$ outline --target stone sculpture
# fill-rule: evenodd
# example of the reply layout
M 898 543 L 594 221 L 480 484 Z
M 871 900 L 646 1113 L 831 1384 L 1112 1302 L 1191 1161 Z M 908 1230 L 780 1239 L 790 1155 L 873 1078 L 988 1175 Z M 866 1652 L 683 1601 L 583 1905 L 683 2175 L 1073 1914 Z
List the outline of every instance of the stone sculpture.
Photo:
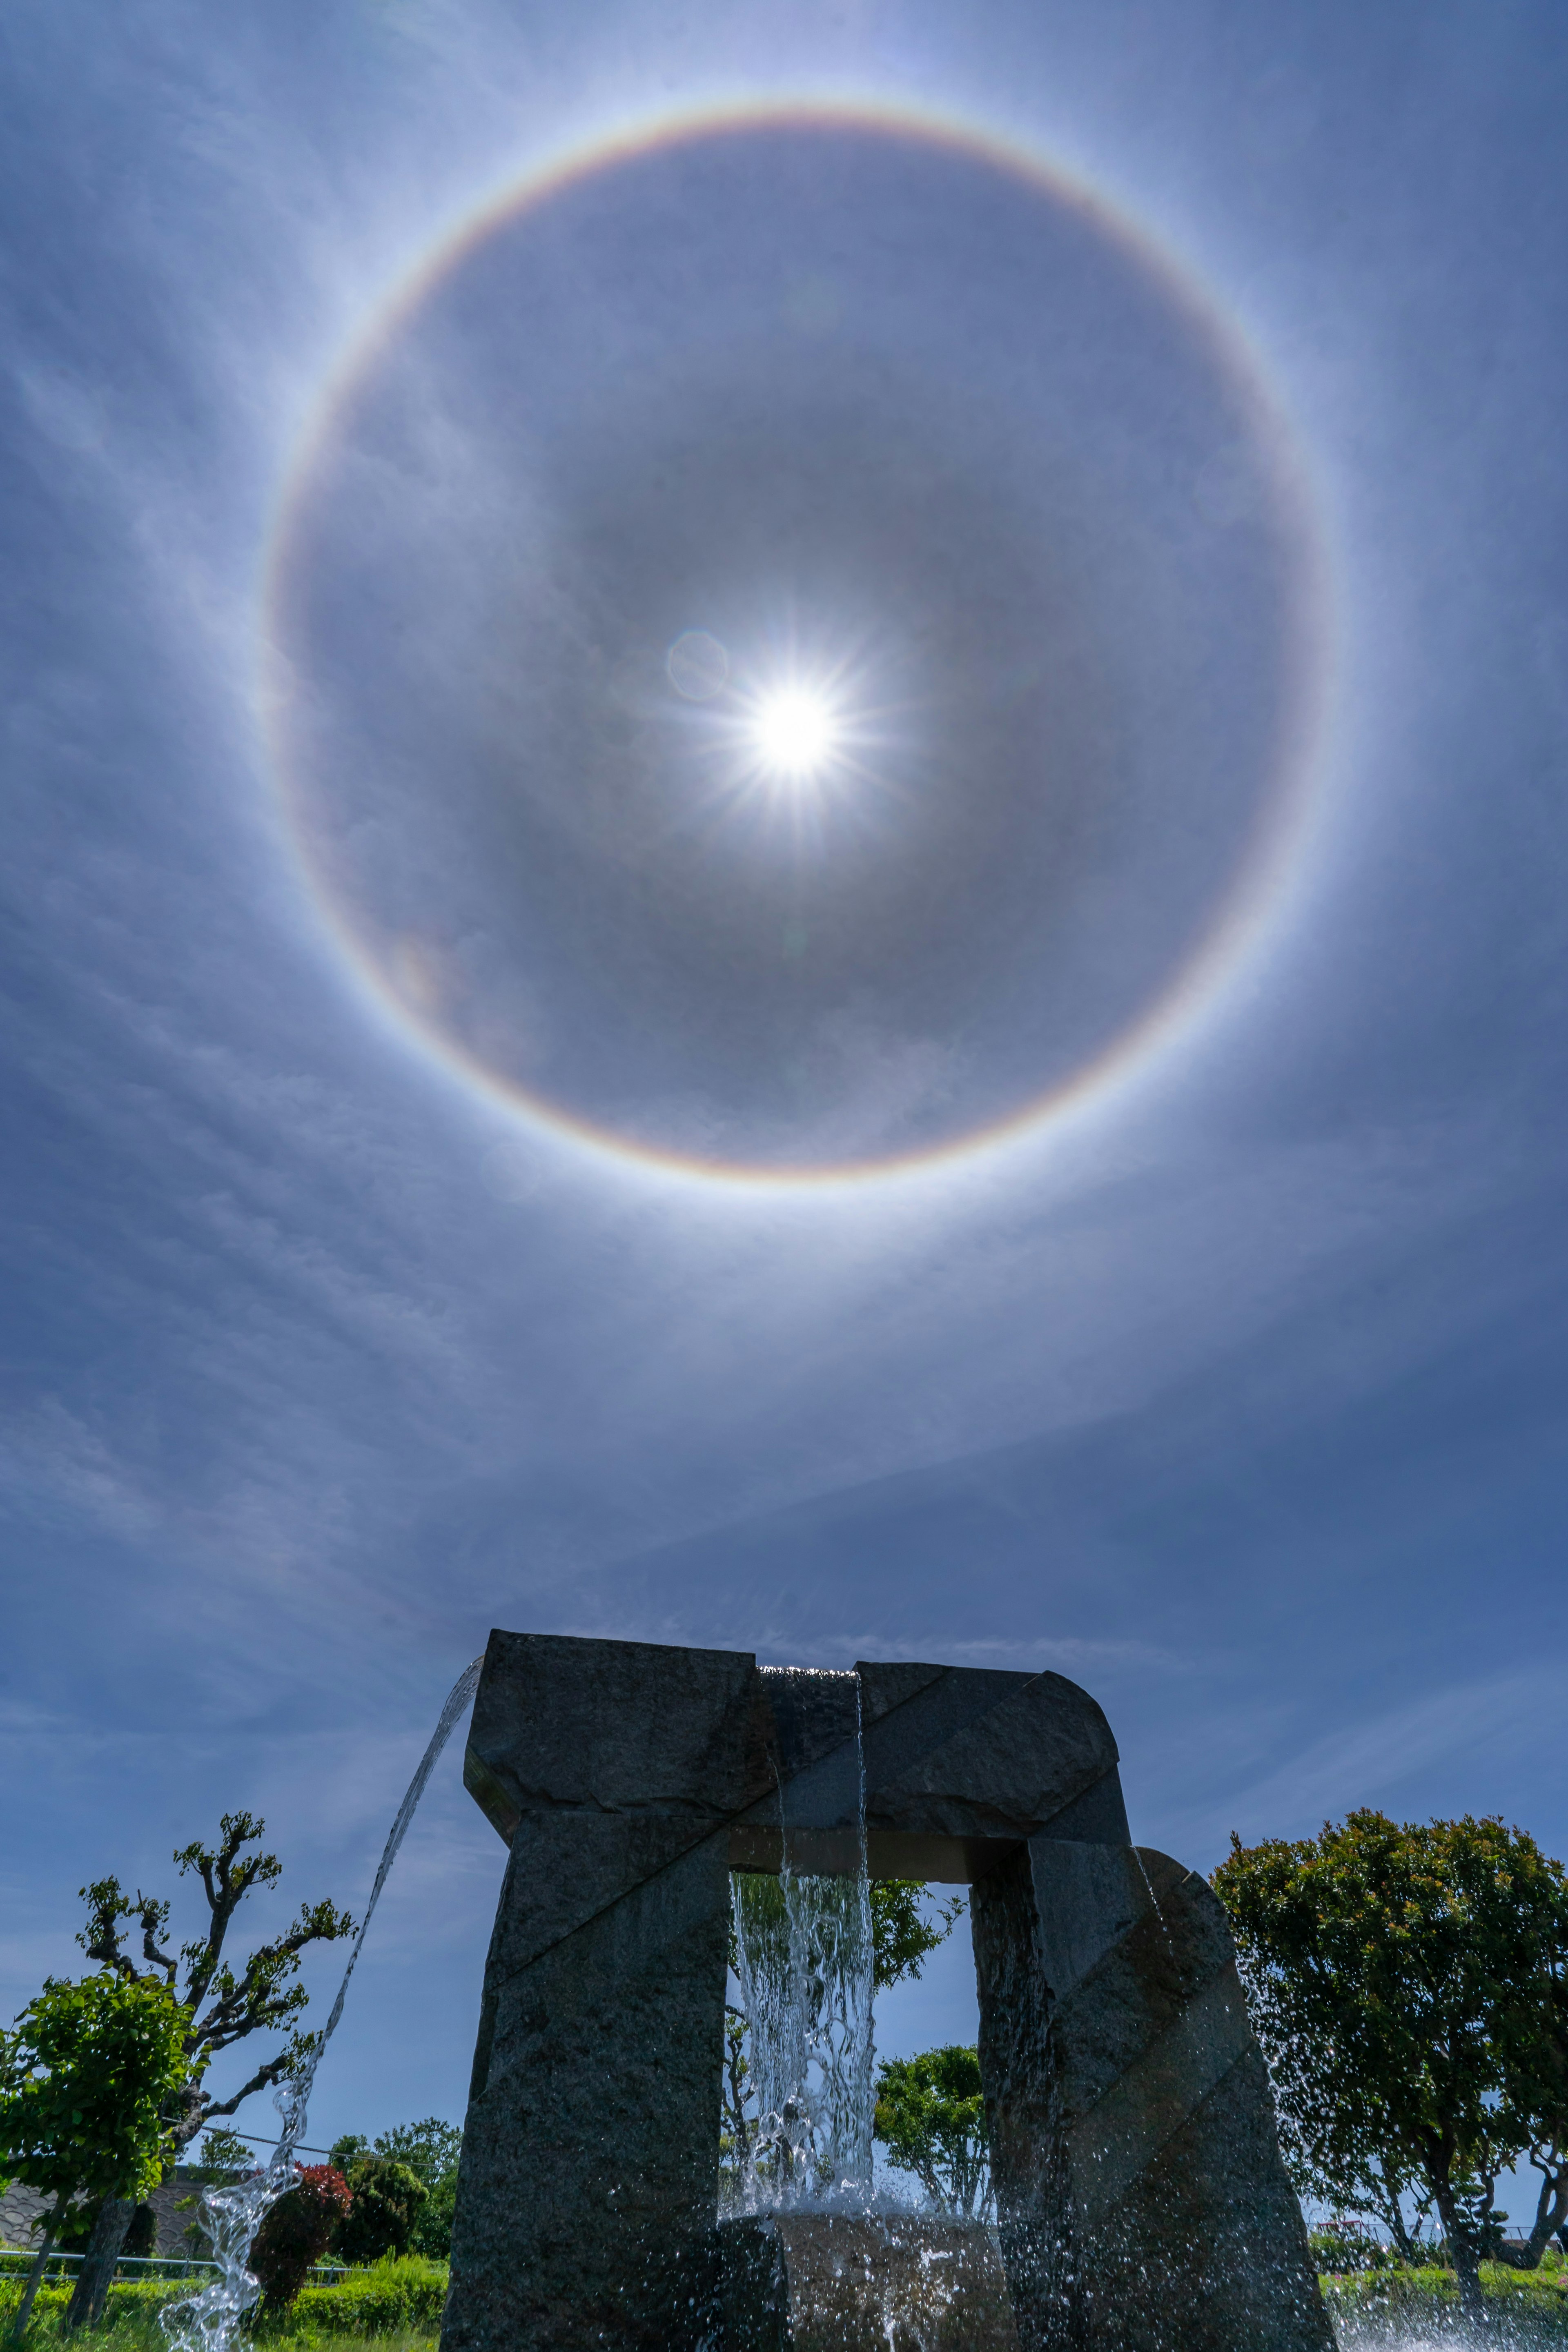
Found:
M 494 1633 L 476 1699 L 464 1778 L 510 1852 L 489 1953 L 461 2166 L 443 2352 L 544 2352 L 544 2347 L 724 2347 L 717 2231 L 721 2041 L 732 1868 L 792 1869 L 826 1873 L 858 1868 L 863 1839 L 871 1874 L 971 1883 L 984 2080 L 1002 2256 L 1020 2352 L 1330 2352 L 1333 2341 L 1277 2143 L 1270 2099 L 1219 1904 L 1200 1877 L 1130 1841 L 1111 1734 L 1093 1699 L 1058 1675 L 863 1663 L 853 1675 L 760 1669 L 748 1654 Z

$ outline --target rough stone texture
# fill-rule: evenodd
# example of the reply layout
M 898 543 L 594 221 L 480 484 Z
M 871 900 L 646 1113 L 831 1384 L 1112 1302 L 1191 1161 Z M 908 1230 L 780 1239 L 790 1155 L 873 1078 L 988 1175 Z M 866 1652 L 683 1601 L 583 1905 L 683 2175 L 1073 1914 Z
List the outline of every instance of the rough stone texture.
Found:
M 465 1782 L 507 1842 L 523 1813 L 556 1811 L 647 1813 L 691 1821 L 698 1835 L 772 1784 L 755 1661 L 743 1654 L 496 1633 L 489 1639 L 465 1757 Z
M 1023 2352 L 1331 2352 L 1332 2335 L 1316 2284 L 1301 2217 L 1279 2158 L 1267 2075 L 1249 2028 L 1223 1908 L 1202 1879 L 1152 1850 L 1078 1847 L 1038 1839 L 973 1888 L 973 1927 L 981 2004 L 981 2056 L 1001 2234 Z
M 1026 1848 L 1019 1847 L 1011 1858 L 972 1885 L 970 1906 L 980 2004 L 978 2049 L 985 2099 L 989 2158 L 996 2198 L 999 2236 L 1021 2346 L 1033 2352 L 1040 2346 L 1073 2343 L 1072 2266 L 1058 2070 L 1051 2037 L 1051 1996 L 1044 1968 L 1040 1925 Z
M 1128 1839 L 1113 1739 L 1102 1713 L 1089 1696 L 1059 1675 L 861 1662 L 858 1668 L 864 1755 L 866 1839 L 872 1874 L 963 1882 L 996 1864 L 1023 1840 L 1045 1830 L 1060 1838 Z M 860 1789 L 851 1676 L 760 1673 L 765 1793 L 751 1805 L 731 1839 L 733 1866 L 777 1870 L 786 1831 L 795 1866 L 828 1871 L 851 1867 L 858 1853 Z M 815 1701 L 805 1685 L 822 1685 Z
M 447 2347 L 657 2346 L 678 2339 L 716 2210 L 723 2004 L 730 1906 L 727 1820 L 761 1777 L 752 1660 L 732 1654 L 494 1634 L 478 1695 L 466 1776 L 492 1819 L 510 1826 L 511 1852 L 491 1942 L 462 2157 L 444 2344 Z
M 978 2226 L 900 2215 L 784 2214 L 724 2221 L 718 2230 L 717 2281 L 707 2340 L 726 2352 L 1016 2352 L 1017 2341 L 1000 2257 L 992 2233 Z
M 749 1654 L 501 1633 L 491 1635 L 464 1769 L 468 1784 L 511 1850 L 489 1955 L 462 2162 L 443 2352 L 521 2352 L 594 2345 L 733 2352 L 742 2342 L 859 2347 L 858 2320 L 832 2304 L 873 2257 L 840 2217 L 784 2217 L 714 2232 L 730 1868 L 845 1871 L 858 1863 L 863 1759 L 866 1842 L 873 1875 L 972 1880 L 981 2043 L 1004 2262 L 1020 2352 L 1321 2352 L 1332 2342 L 1277 2147 L 1267 2083 L 1247 2025 L 1222 1910 L 1205 1885 L 1173 1862 L 1131 1848 L 1111 1734 L 1096 1703 L 1062 1676 L 868 1663 L 852 1675 L 758 1669 Z M 989 2345 L 992 2336 L 951 2333 L 941 2343 Z

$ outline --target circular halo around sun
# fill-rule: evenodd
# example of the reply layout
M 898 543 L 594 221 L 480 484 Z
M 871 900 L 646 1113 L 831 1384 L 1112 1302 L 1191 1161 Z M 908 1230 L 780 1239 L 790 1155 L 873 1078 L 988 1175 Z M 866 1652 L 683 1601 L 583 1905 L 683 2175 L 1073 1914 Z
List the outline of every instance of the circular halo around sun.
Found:
M 316 894 L 359 970 L 412 1032 L 518 1108 L 597 1145 L 711 1174 L 779 1180 L 870 1173 L 1012 1133 L 1124 1072 L 1213 987 L 1289 851 L 1321 693 L 1321 561 L 1282 425 L 1238 340 L 1174 268 L 1080 187 L 978 136 L 880 113 L 801 106 L 675 125 L 574 160 L 500 202 L 415 278 L 335 383 L 291 478 L 275 538 L 265 625 L 267 721 L 293 832 Z

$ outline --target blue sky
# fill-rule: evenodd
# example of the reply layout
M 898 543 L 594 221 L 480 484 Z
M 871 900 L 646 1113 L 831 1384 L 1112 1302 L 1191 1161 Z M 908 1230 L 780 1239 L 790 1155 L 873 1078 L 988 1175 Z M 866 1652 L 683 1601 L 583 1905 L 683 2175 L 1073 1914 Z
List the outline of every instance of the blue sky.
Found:
M 7 16 L 0 501 L 5 534 L 0 1466 L 4 1525 L 0 2011 L 72 1963 L 76 1886 L 109 1870 L 164 1887 L 170 1852 L 240 1804 L 264 1813 L 287 1866 L 281 1895 L 363 1899 L 389 1818 L 447 1687 L 494 1625 L 735 1645 L 771 1661 L 845 1664 L 859 1654 L 1058 1667 L 1096 1692 L 1118 1729 L 1134 1833 L 1206 1869 L 1229 1834 L 1297 1834 L 1362 1801 L 1412 1814 L 1495 1811 L 1568 1846 L 1560 1747 L 1564 1381 L 1563 799 L 1568 745 L 1563 121 L 1568 34 L 1552 5 L 915 5 L 552 10 L 421 1 L 103 12 L 39 0 Z M 1257 933 L 1200 1014 L 1076 1118 L 912 1176 L 790 1191 L 728 1186 L 617 1160 L 524 1119 L 430 1051 L 354 974 L 300 876 L 252 706 L 258 583 L 281 477 L 329 370 L 435 241 L 552 149 L 680 105 L 806 89 L 942 110 L 1076 173 L 1172 256 L 1244 338 L 1295 439 L 1327 558 L 1339 681 L 1303 830 Z M 403 1856 L 319 2095 L 312 2139 L 461 2106 L 500 1846 L 458 1788 L 453 1752 Z M 963 2025 L 963 1969 L 949 1956 L 923 1995 L 887 2012 L 885 2046 Z

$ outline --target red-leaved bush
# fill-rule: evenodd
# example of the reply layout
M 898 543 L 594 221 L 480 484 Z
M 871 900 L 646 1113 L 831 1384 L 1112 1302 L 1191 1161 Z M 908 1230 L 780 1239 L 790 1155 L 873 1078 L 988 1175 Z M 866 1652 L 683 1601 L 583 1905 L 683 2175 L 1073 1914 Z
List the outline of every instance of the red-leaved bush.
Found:
M 252 2245 L 248 2266 L 262 2286 L 267 2305 L 275 2311 L 293 2304 L 313 2264 L 326 2251 L 336 2225 L 348 2215 L 353 2200 L 343 2174 L 330 2164 L 309 2167 L 296 2167 L 298 2181 L 266 2214 Z

